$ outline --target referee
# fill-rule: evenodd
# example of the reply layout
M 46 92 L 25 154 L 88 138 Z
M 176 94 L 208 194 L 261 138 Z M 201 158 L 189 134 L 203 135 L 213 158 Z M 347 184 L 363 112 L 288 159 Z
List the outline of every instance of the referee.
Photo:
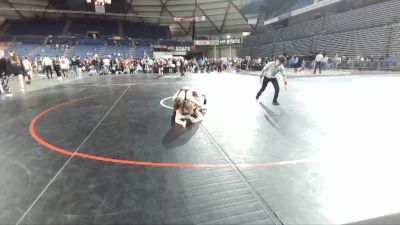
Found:
M 260 77 L 260 84 L 262 81 L 262 86 L 256 96 L 256 100 L 258 100 L 263 91 L 265 90 L 269 82 L 272 82 L 273 86 L 274 86 L 275 92 L 273 100 L 273 105 L 280 105 L 278 101 L 277 101 L 279 93 L 279 85 L 277 80 L 277 76 L 279 73 L 283 76 L 285 84 L 285 89 L 287 85 L 287 81 L 285 73 L 284 64 L 286 60 L 284 56 L 278 56 L 275 61 L 270 62 L 262 69 L 262 73 Z

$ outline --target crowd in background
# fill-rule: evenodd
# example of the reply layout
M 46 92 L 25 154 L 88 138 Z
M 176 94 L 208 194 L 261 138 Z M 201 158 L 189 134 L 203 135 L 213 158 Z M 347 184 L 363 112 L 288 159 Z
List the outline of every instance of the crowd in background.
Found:
M 314 69 L 318 60 L 315 59 L 318 54 L 322 54 L 321 65 L 323 70 L 351 69 L 364 70 L 373 70 L 394 69 L 398 69 L 398 66 L 400 66 L 400 57 L 396 55 L 393 56 L 388 54 L 384 56 L 378 57 L 371 55 L 360 55 L 355 57 L 351 57 L 337 54 L 330 58 L 326 53 L 323 52 L 314 54 L 306 55 L 291 55 L 285 54 L 286 59 L 285 68 L 293 68 L 294 72 L 300 72 L 305 69 Z M 274 59 L 270 57 L 257 57 L 249 60 L 247 70 L 261 70 L 262 66 Z
M 118 53 L 110 55 L 100 56 L 96 54 L 89 53 L 83 58 L 76 56 L 69 58 L 63 56 L 57 57 L 44 56 L 35 58 L 31 61 L 24 57 L 20 57 L 16 56 L 15 52 L 11 51 L 2 58 L 12 67 L 16 65 L 19 69 L 13 70 L 11 75 L 17 77 L 18 82 L 21 92 L 24 92 L 24 79 L 27 85 L 31 83 L 31 78 L 33 74 L 45 74 L 49 80 L 56 76 L 59 81 L 70 76 L 81 78 L 84 73 L 89 76 L 126 74 L 149 73 L 156 75 L 162 76 L 167 73 L 179 73 L 182 77 L 187 73 L 211 73 L 215 72 L 219 73 L 226 70 L 238 72 L 243 71 L 259 71 L 269 62 L 274 60 L 274 57 L 240 58 L 222 58 L 218 59 L 200 58 L 187 59 L 183 57 L 166 57 L 154 58 L 147 55 L 143 57 L 134 57 L 124 56 Z M 286 60 L 285 67 L 293 69 L 295 73 L 299 73 L 306 69 L 313 69 L 320 65 L 323 70 L 336 69 L 380 69 L 391 68 L 398 65 L 398 57 L 388 55 L 380 57 L 368 56 L 360 56 L 353 58 L 337 54 L 331 58 L 325 53 L 321 52 L 316 54 L 311 54 L 307 56 L 302 56 L 285 54 Z M 68 48 L 68 45 L 54 46 L 61 48 Z M 6 77 L 7 72 L 1 72 L 2 78 Z
M 7 93 L 11 91 L 7 86 L 9 77 L 16 77 L 21 92 L 25 92 L 25 87 L 24 80 L 28 85 L 32 83 L 31 79 L 32 75 L 45 74 L 48 79 L 56 78 L 60 81 L 68 77 L 75 77 L 80 78 L 84 75 L 92 76 L 146 73 L 162 76 L 167 73 L 171 74 L 178 73 L 183 77 L 187 73 L 202 73 L 221 72 L 233 68 L 238 61 L 231 59 L 217 59 L 199 58 L 186 59 L 183 57 L 164 57 L 154 58 L 146 55 L 143 57 L 131 57 L 120 54 L 113 54 L 100 57 L 96 54 L 88 54 L 83 59 L 79 56 L 74 56 L 70 58 L 63 56 L 49 57 L 51 56 L 39 56 L 29 61 L 27 57 L 17 56 L 14 51 L 10 51 L 9 54 L 0 57 L 5 63 L 3 69 L 0 70 L 2 85 L 1 93 Z
M 195 58 L 189 59 L 182 57 L 165 57 L 155 58 L 147 56 L 137 58 L 133 57 L 125 57 L 120 54 L 114 54 L 101 57 L 96 55 L 84 57 L 76 56 L 69 59 L 65 57 L 51 57 L 47 56 L 41 57 L 37 57 L 32 61 L 34 72 L 37 73 L 45 73 L 49 79 L 53 77 L 53 72 L 59 75 L 59 70 L 65 78 L 68 76 L 67 71 L 78 77 L 82 76 L 82 73 L 86 73 L 90 76 L 97 75 L 107 75 L 130 74 L 134 74 L 139 72 L 148 73 L 152 73 L 162 75 L 165 73 L 181 73 L 183 76 L 185 72 L 196 73 L 223 72 L 221 71 L 229 69 L 242 60 L 234 59 L 230 60 L 226 58 L 222 59 Z

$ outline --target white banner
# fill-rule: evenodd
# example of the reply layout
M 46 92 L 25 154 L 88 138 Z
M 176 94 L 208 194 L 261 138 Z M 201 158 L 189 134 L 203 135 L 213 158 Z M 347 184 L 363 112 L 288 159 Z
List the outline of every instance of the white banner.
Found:
M 219 45 L 219 40 L 195 40 L 194 43 L 194 45 L 201 46 Z
M 98 13 L 105 13 L 105 7 L 106 6 L 102 5 L 95 4 L 95 11 Z
M 153 52 L 154 59 L 155 58 L 168 58 L 172 57 L 172 52 Z

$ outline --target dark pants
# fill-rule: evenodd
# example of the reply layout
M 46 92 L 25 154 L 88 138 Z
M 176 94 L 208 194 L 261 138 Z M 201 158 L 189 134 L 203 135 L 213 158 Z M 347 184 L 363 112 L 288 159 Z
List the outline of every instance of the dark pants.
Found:
M 319 68 L 319 72 L 321 75 L 322 63 L 323 62 L 316 62 L 315 68 L 314 71 L 314 75 L 316 73 L 317 67 Z
M 61 77 L 62 76 L 61 72 L 61 68 L 60 65 L 54 65 L 54 69 L 56 73 L 57 77 Z
M 25 77 L 26 76 L 28 79 L 28 81 L 26 81 L 26 84 L 31 84 L 31 75 L 27 74 L 24 76 Z
M 1 80 L 0 86 L 1 84 L 5 93 L 10 93 L 10 89 L 8 84 L 9 82 L 10 76 L 8 75 L 1 75 L 0 73 L 0 82 Z
M 57 69 L 55 70 L 57 77 L 61 77 L 62 75 L 61 71 L 59 70 L 61 69 Z
M 263 93 L 267 86 L 269 82 L 273 82 L 272 83 L 274 87 L 275 91 L 273 102 L 277 102 L 278 97 L 279 93 L 279 85 L 277 79 L 278 78 L 270 78 L 264 77 L 261 89 L 259 91 L 257 94 L 256 98 L 258 99 L 262 93 Z
M 181 66 L 180 69 L 181 75 L 182 77 L 185 76 L 185 67 Z
M 63 69 L 61 70 L 64 77 L 68 77 L 68 71 L 65 69 Z
M 52 79 L 53 76 L 53 74 L 52 67 L 50 66 L 45 66 L 45 69 L 48 80 L 49 78 L 50 80 L 49 71 Z

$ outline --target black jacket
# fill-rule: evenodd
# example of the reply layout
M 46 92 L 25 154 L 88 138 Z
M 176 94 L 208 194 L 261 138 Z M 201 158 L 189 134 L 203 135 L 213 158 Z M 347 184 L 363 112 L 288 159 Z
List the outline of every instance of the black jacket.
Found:
M 21 60 L 18 56 L 18 61 L 16 62 L 11 62 L 11 61 L 9 57 L 8 60 L 6 60 L 6 69 L 9 75 L 20 75 L 24 74 L 23 67 L 23 65 Z
M 0 77 L 4 75 L 8 75 L 7 70 L 7 59 L 4 57 L 0 59 Z

